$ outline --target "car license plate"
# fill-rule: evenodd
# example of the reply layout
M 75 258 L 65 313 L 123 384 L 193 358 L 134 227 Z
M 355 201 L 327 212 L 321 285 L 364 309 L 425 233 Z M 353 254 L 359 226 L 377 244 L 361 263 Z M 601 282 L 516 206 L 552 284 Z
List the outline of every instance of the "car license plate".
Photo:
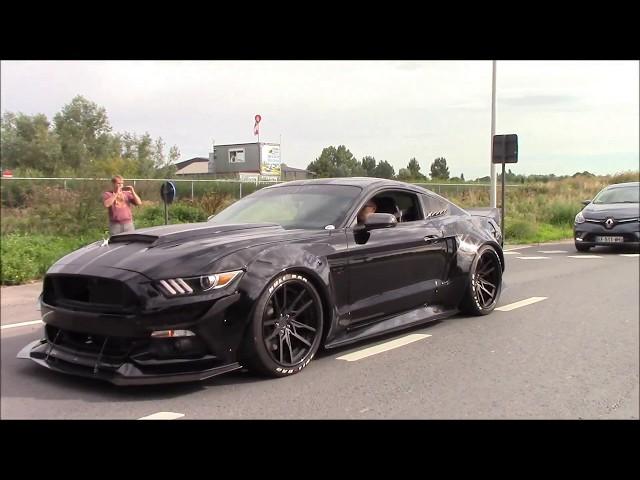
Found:
M 609 243 L 618 243 L 623 242 L 623 237 L 621 236 L 596 236 L 596 242 Z

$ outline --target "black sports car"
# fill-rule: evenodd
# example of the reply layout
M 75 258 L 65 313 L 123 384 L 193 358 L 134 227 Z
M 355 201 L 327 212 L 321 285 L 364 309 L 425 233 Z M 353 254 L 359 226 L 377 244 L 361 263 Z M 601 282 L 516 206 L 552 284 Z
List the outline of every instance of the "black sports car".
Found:
M 591 247 L 603 245 L 610 246 L 640 246 L 640 182 L 625 183 L 610 185 L 599 192 L 593 200 L 582 202 L 587 206 L 575 216 L 574 232 L 575 246 L 578 251 L 588 251 Z
M 243 367 L 275 377 L 295 374 L 306 366 L 320 347 L 330 348 L 450 316 L 460 311 L 483 316 L 495 308 L 501 289 L 504 266 L 498 210 L 477 211 L 471 214 L 430 191 L 405 183 L 373 178 L 344 178 L 289 182 L 264 188 L 238 201 L 205 222 L 155 227 L 119 234 L 77 250 L 55 263 L 45 275 L 41 303 L 45 337 L 25 347 L 18 355 L 57 371 L 107 380 L 117 384 L 145 384 L 200 380 Z

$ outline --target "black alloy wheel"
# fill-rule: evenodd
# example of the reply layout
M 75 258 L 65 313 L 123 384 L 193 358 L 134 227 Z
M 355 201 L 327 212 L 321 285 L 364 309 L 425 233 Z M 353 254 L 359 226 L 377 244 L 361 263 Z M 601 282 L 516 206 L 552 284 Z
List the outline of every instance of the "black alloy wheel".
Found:
M 319 347 L 323 329 L 323 316 L 321 298 L 313 285 L 305 276 L 293 273 L 278 276 L 263 293 L 256 305 L 249 345 L 249 355 L 246 362 L 250 369 L 273 376 L 284 376 L 296 373 L 308 364 Z
M 471 276 L 469 286 L 460 307 L 462 311 L 475 315 L 485 315 L 494 310 L 500 295 L 502 283 L 502 264 L 498 255 L 491 246 L 485 245 L 479 249 L 479 250 L 471 270 Z

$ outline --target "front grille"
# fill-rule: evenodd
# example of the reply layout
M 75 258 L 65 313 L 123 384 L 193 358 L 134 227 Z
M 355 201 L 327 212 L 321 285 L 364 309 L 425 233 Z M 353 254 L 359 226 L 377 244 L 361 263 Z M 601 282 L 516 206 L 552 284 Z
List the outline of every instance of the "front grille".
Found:
M 98 335 L 75 332 L 58 328 L 51 325 L 46 325 L 45 330 L 47 340 L 59 347 L 92 355 L 98 356 L 102 349 L 102 355 L 110 357 L 125 357 L 130 354 L 133 350 L 143 346 L 148 343 L 148 339 L 137 339 L 117 337 L 108 337 L 108 341 L 104 344 L 107 337 Z
M 592 219 L 586 218 L 585 221 L 589 223 L 602 225 L 606 228 L 612 228 L 616 225 L 621 224 L 625 224 L 633 222 L 639 222 L 637 217 L 618 219 L 611 217 L 613 221 L 612 227 L 607 227 L 606 221 L 609 217 L 602 219 Z
M 120 281 L 98 277 L 75 275 L 48 275 L 44 280 L 43 297 L 44 302 L 53 306 L 106 313 L 123 313 L 135 311 L 139 305 L 139 301 L 129 287 Z

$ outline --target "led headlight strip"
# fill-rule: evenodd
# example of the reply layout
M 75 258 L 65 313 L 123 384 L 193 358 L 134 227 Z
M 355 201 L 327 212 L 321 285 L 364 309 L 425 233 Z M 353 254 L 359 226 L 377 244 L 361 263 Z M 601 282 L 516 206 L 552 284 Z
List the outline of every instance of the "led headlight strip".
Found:
M 223 288 L 230 284 L 238 275 L 242 273 L 242 269 L 237 271 L 233 271 L 200 276 L 198 277 L 165 279 L 157 282 L 157 285 L 165 296 L 169 296 L 188 295 L 200 293 L 219 288 Z

